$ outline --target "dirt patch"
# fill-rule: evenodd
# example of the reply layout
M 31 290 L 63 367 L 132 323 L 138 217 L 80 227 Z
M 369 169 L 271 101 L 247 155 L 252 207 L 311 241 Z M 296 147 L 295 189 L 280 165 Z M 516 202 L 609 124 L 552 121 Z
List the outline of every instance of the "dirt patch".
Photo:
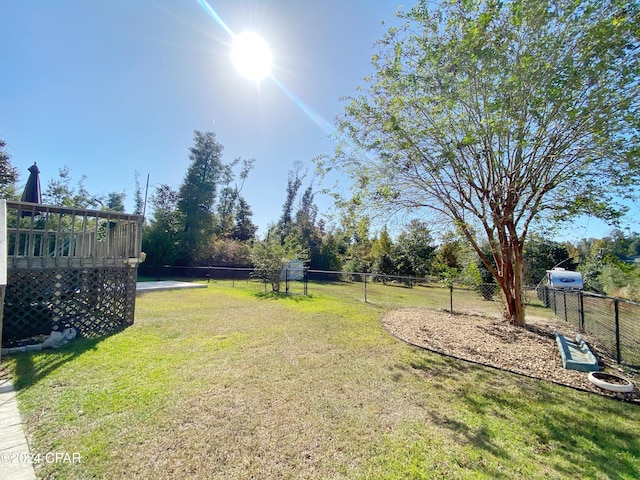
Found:
M 383 325 L 391 334 L 408 343 L 439 353 L 461 359 L 603 395 L 621 398 L 639 404 L 638 377 L 628 370 L 622 373 L 612 358 L 586 335 L 581 334 L 606 371 L 629 378 L 637 384 L 633 393 L 624 395 L 602 390 L 588 380 L 587 373 L 563 368 L 561 359 L 553 333 L 555 329 L 572 340 L 578 332 L 571 325 L 548 318 L 528 317 L 526 329 L 513 326 L 500 320 L 478 316 L 455 314 L 429 309 L 401 309 L 388 313 L 382 320 Z

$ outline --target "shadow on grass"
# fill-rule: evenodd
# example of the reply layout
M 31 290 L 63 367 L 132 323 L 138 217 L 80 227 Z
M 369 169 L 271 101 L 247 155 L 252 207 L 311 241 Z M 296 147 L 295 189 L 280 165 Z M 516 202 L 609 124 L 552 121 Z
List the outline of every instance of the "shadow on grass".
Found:
M 640 478 L 640 465 L 637 459 L 640 452 L 640 438 L 636 426 L 640 420 L 640 408 L 636 406 L 532 379 L 519 379 L 517 375 L 447 358 L 439 358 L 436 354 L 413 356 L 408 365 L 422 377 L 431 381 L 445 393 L 458 397 L 468 411 L 482 419 L 482 424 L 472 429 L 467 422 L 441 412 L 432 412 L 430 416 L 436 424 L 451 431 L 452 435 L 497 457 L 509 459 L 509 453 L 499 446 L 491 435 L 504 422 L 515 426 L 529 437 L 526 443 L 540 460 L 564 478 L 584 478 L 601 475 L 613 479 Z M 459 381 L 463 377 L 467 379 L 462 386 Z M 485 426 L 496 422 L 491 430 Z
M 56 349 L 17 353 L 11 357 L 14 364 L 13 372 L 14 378 L 14 388 L 18 391 L 28 388 L 37 383 L 67 363 L 89 351 L 94 351 L 99 343 L 109 337 L 123 331 L 122 329 L 98 338 L 82 338 Z
M 254 294 L 257 298 L 267 300 L 275 300 L 292 301 L 298 303 L 300 302 L 312 300 L 313 296 L 311 295 L 307 295 L 292 293 L 277 292 L 271 291 L 265 292 L 258 292 Z
M 383 285 L 382 286 L 393 288 L 406 289 L 412 289 L 416 287 L 418 285 L 410 285 L 406 283 L 402 282 L 385 281 L 377 281 L 373 284 Z
M 535 422 L 525 425 L 531 437 L 531 442 L 539 452 L 551 451 L 555 453 L 547 464 L 567 478 L 584 478 L 597 471 L 609 479 L 640 478 L 640 468 L 636 457 L 640 452 L 640 438 L 631 426 L 634 422 L 629 416 L 638 418 L 632 411 L 640 412 L 637 406 L 623 404 L 614 399 L 599 399 L 592 401 L 593 395 L 586 393 L 574 394 L 568 390 L 563 391 L 561 387 L 550 388 L 543 384 L 536 385 L 536 381 L 531 381 L 533 388 L 528 388 L 526 394 L 519 398 L 511 398 L 495 391 L 483 391 L 481 398 L 482 406 L 476 399 L 466 398 L 467 403 L 483 412 L 498 406 L 504 413 L 508 408 L 521 412 L 532 412 L 527 417 L 535 414 L 537 418 Z M 536 412 L 532 411 L 532 405 L 537 405 Z M 534 403 L 523 398 L 528 396 Z M 544 409 L 539 408 L 539 404 L 544 404 Z

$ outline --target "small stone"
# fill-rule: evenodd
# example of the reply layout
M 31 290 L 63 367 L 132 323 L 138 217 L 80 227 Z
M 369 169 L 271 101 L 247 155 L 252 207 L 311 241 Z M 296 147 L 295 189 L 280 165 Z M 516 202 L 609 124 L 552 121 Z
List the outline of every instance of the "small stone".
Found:
M 75 328 L 71 327 L 72 328 L 65 328 L 62 333 L 62 335 L 65 341 L 70 341 L 76 338 L 77 333 Z
M 42 347 L 45 348 L 55 348 L 65 343 L 62 332 L 57 331 L 53 330 L 47 339 L 43 342 Z

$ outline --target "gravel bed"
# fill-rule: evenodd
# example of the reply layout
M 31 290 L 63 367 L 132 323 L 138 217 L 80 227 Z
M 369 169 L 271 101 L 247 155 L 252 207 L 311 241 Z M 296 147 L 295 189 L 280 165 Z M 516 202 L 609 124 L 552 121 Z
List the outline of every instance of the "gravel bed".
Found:
M 447 312 L 427 309 L 401 309 L 388 313 L 382 320 L 383 326 L 393 335 L 410 344 L 449 356 L 548 381 L 599 394 L 618 398 L 640 404 L 640 393 L 637 386 L 639 378 L 636 372 L 620 369 L 612 358 L 585 334 L 581 334 L 601 364 L 603 371 L 625 377 L 636 384 L 634 391 L 628 394 L 619 394 L 601 389 L 590 382 L 587 373 L 563 368 L 560 354 L 553 334 L 554 330 L 571 339 L 578 333 L 573 326 L 563 322 L 547 318 L 527 317 L 527 328 L 513 326 L 499 319 L 460 314 L 451 315 Z

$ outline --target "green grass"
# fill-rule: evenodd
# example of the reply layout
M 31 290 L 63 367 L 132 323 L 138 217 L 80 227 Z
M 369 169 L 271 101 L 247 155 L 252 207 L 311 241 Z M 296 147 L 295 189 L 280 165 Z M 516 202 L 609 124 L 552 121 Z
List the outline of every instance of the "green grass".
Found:
M 260 284 L 212 282 L 208 289 L 145 293 L 137 298 L 135 325 L 103 340 L 81 340 L 57 351 L 20 354 L 3 361 L 3 369 L 13 377 L 33 452 L 79 452 L 82 456 L 81 464 L 44 464 L 36 470 L 40 478 L 86 479 L 155 478 L 287 478 L 412 479 L 431 478 L 600 478 L 631 479 L 640 477 L 640 410 L 637 406 L 420 351 L 391 338 L 380 326 L 380 317 L 393 306 L 430 306 L 426 289 L 371 285 L 367 304 L 359 293 L 362 284 L 310 285 L 310 297 L 264 293 Z

